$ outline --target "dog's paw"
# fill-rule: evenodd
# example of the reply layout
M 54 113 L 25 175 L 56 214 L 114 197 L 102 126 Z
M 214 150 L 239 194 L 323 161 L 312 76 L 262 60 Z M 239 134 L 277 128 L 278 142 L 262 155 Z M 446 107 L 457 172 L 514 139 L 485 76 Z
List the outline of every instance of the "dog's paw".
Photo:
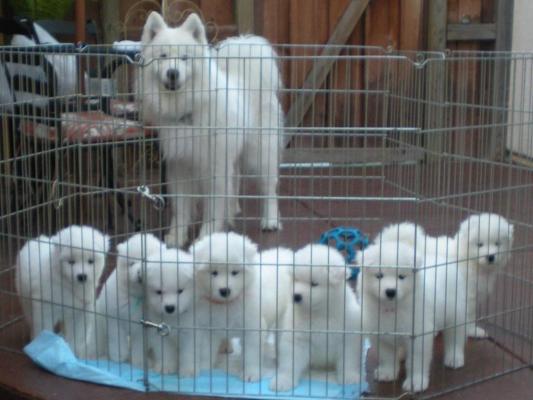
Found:
M 360 381 L 360 376 L 359 372 L 355 371 L 351 370 L 353 371 L 344 371 L 344 373 L 338 373 L 337 376 L 337 382 L 342 385 L 342 384 L 346 384 L 344 385 L 359 383 Z
M 179 368 L 178 373 L 179 376 L 183 378 L 192 378 L 197 376 L 198 374 L 194 367 L 192 366 L 186 366 L 188 367 L 183 367 Z
M 261 379 L 261 375 L 259 371 L 254 369 L 253 370 L 249 370 L 241 373 L 241 379 L 246 382 L 256 382 L 260 380 Z
M 427 389 L 429 385 L 429 378 L 421 374 L 417 374 L 406 378 L 402 385 L 403 390 L 410 392 L 419 392 L 423 391 Z
M 488 335 L 486 331 L 482 328 L 478 326 L 474 326 L 474 327 L 468 330 L 468 337 L 478 339 L 483 339 L 488 338 Z
M 464 354 L 455 353 L 453 352 L 449 352 L 452 354 L 445 353 L 444 360 L 444 365 L 449 368 L 455 369 L 463 367 L 465 362 L 464 361 Z
M 384 382 L 388 382 L 396 380 L 399 371 L 394 371 L 394 370 L 393 366 L 383 366 L 383 365 L 377 367 L 374 372 L 374 379 L 377 381 Z
M 265 231 L 273 231 L 282 230 L 282 224 L 279 218 L 280 217 L 274 218 L 268 218 L 262 217 L 260 225 L 262 230 Z
M 293 385 L 292 379 L 288 376 L 279 376 L 273 378 L 269 386 L 269 387 L 271 391 L 282 392 L 288 391 L 292 389 L 295 385 Z M 295 384 L 297 384 L 296 381 Z

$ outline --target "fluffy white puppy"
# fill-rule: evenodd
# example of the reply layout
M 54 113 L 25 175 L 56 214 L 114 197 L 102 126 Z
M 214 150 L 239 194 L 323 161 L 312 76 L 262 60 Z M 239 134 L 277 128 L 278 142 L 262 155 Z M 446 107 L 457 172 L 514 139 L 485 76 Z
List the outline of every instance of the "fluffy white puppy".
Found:
M 152 12 L 147 19 L 142 36 L 142 54 L 144 62 L 138 83 L 137 94 L 142 103 L 142 114 L 144 122 L 158 125 L 162 154 L 167 164 L 168 181 L 170 193 L 178 195 L 172 198 L 173 214 L 171 229 L 165 238 L 166 244 L 181 246 L 187 241 L 187 231 L 195 216 L 198 203 L 202 206 L 203 223 L 200 232 L 200 237 L 222 229 L 225 221 L 232 221 L 237 210 L 237 182 L 239 165 L 244 149 L 248 155 L 242 159 L 249 168 L 266 168 L 258 172 L 264 177 L 262 187 L 268 199 L 264 209 L 263 228 L 274 229 L 278 226 L 277 205 L 275 198 L 277 179 L 277 136 L 264 134 L 261 130 L 262 124 L 275 124 L 274 130 L 278 129 L 280 117 L 276 114 L 280 109 L 272 111 L 277 121 L 258 112 L 263 106 L 263 95 L 251 95 L 249 90 L 241 86 L 249 80 L 236 79 L 233 72 L 222 71 L 207 43 L 205 28 L 199 16 L 193 13 L 178 28 L 169 28 L 158 13 Z M 264 80 L 264 85 L 271 85 L 274 80 Z M 264 79 L 261 75 L 254 74 L 254 79 Z M 271 93 L 276 89 L 264 88 Z M 264 164 L 257 161 L 266 158 Z M 196 195 L 205 195 L 204 199 Z
M 177 373 L 181 376 L 190 376 L 194 374 L 193 317 L 194 288 L 193 277 L 193 263 L 191 255 L 183 251 L 175 249 L 165 249 L 149 256 L 146 262 L 146 299 L 148 314 L 147 320 L 158 323 L 164 323 L 169 330 L 169 335 L 163 336 L 155 329 L 150 329 L 148 333 L 148 346 L 152 357 L 151 366 L 155 371 L 162 373 Z
M 99 317 L 97 321 L 98 326 L 100 354 L 116 362 L 132 361 L 134 365 L 142 364 L 143 351 L 142 338 L 142 327 L 139 322 L 143 314 L 142 306 L 143 290 L 142 260 L 154 253 L 158 253 L 164 250 L 165 245 L 152 234 L 137 233 L 127 240 L 117 245 L 117 256 L 116 267 L 107 279 L 103 286 L 96 303 L 97 311 Z
M 361 348 L 361 317 L 360 308 L 353 292 L 346 281 L 349 274 L 343 256 L 336 250 L 325 245 L 314 244 L 304 247 L 295 253 L 294 274 L 293 306 L 289 307 L 284 317 L 280 337 L 278 360 L 279 365 L 274 377 L 270 384 L 270 389 L 276 391 L 286 391 L 298 385 L 303 373 L 310 368 L 335 368 L 338 384 L 351 384 L 360 381 Z M 309 330 L 318 332 L 309 334 Z
M 92 227 L 72 225 L 62 230 L 52 237 L 41 236 L 26 243 L 20 251 L 17 258 L 16 273 L 17 290 L 20 295 L 24 313 L 31 326 L 32 339 L 45 329 L 58 332 L 63 336 L 78 357 L 91 359 L 97 355 L 95 325 L 95 293 L 97 284 L 105 265 L 106 256 L 109 246 L 109 237 Z
M 467 319 L 469 323 L 467 327 L 468 336 L 479 338 L 488 337 L 484 329 L 476 325 L 476 309 L 478 304 L 486 301 L 493 292 L 498 274 L 509 261 L 512 247 L 514 227 L 503 217 L 497 214 L 484 213 L 471 216 L 461 223 L 460 227 L 455 239 L 458 244 L 458 256 L 462 272 L 468 288 L 468 302 Z
M 434 322 L 433 297 L 424 295 L 424 280 L 421 275 L 422 258 L 411 245 L 403 242 L 384 242 L 379 240 L 357 255 L 357 264 L 361 266 L 362 273 L 357 283 L 361 299 L 363 330 L 368 333 L 373 347 L 378 351 L 378 364 L 373 377 L 378 381 L 393 381 L 398 378 L 402 353 L 406 354 L 406 378 L 402 386 L 404 390 L 416 392 L 427 389 L 433 350 L 433 332 Z
M 249 238 L 230 232 L 228 233 L 216 233 L 204 237 L 195 243 L 191 249 L 195 264 L 196 291 L 198 298 L 196 304 L 196 324 L 200 327 L 197 331 L 196 344 L 196 354 L 200 358 L 196 364 L 201 368 L 211 368 L 215 365 L 219 348 L 223 342 L 235 337 L 240 339 L 243 346 L 244 363 L 241 373 L 242 379 L 246 381 L 258 381 L 260 377 L 262 346 L 264 342 L 264 335 L 259 330 L 266 327 L 266 323 L 261 314 L 260 295 L 261 290 L 259 269 L 257 265 L 257 245 L 251 242 Z

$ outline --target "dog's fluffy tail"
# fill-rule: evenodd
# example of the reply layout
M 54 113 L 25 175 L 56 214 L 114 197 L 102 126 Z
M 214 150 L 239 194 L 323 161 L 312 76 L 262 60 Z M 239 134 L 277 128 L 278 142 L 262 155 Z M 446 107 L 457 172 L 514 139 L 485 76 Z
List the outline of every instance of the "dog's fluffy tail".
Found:
M 282 87 L 281 79 L 277 61 L 277 54 L 271 45 L 265 38 L 253 35 L 243 35 L 245 36 L 232 37 L 220 42 L 217 47 L 217 61 L 219 68 L 235 79 L 244 79 L 246 89 L 255 90 L 259 90 L 276 95 L 278 90 Z

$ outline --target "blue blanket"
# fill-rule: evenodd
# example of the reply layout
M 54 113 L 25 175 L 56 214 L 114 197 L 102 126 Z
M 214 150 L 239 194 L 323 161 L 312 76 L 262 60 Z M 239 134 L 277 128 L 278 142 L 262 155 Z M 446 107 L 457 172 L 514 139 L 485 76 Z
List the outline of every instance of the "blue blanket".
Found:
M 250 397 L 270 399 L 319 398 L 358 399 L 361 393 L 367 391 L 367 382 L 354 385 L 339 385 L 333 382 L 313 380 L 303 380 L 293 391 L 284 393 L 274 393 L 267 388 L 271 379 L 265 379 L 255 383 L 246 383 L 235 376 L 229 375 L 225 372 L 216 370 L 202 372 L 197 378 L 179 378 L 175 375 L 162 375 L 152 372 L 148 374 L 149 389 L 144 384 L 144 375 L 141 369 L 134 368 L 129 364 L 122 364 L 104 360 L 78 360 L 62 337 L 48 331 L 44 331 L 24 348 L 24 352 L 39 366 L 53 373 L 67 378 L 141 391 L 166 391 L 200 395 L 214 395 L 228 397 Z

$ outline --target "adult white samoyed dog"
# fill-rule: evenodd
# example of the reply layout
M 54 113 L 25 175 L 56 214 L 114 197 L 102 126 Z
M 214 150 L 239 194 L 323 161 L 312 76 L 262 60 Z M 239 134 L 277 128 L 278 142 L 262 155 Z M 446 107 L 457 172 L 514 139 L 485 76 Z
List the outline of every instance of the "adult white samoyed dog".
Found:
M 222 230 L 225 222 L 232 223 L 238 208 L 239 173 L 241 169 L 259 178 L 260 189 L 264 197 L 261 225 L 264 230 L 275 230 L 280 228 L 277 193 L 279 155 L 281 147 L 282 112 L 277 93 L 281 83 L 274 50 L 264 38 L 249 36 L 228 39 L 220 44 L 217 51 L 208 46 L 204 24 L 196 14 L 191 14 L 180 27 L 170 28 L 159 13 L 153 11 L 147 19 L 142 36 L 142 65 L 137 85 L 137 95 L 141 102 L 143 122 L 158 127 L 162 155 L 166 162 L 169 188 L 172 198 L 173 216 L 170 230 L 165 239 L 168 245 L 183 246 L 188 240 L 188 228 L 196 217 L 197 206 L 200 206 L 203 221 L 199 237 Z

